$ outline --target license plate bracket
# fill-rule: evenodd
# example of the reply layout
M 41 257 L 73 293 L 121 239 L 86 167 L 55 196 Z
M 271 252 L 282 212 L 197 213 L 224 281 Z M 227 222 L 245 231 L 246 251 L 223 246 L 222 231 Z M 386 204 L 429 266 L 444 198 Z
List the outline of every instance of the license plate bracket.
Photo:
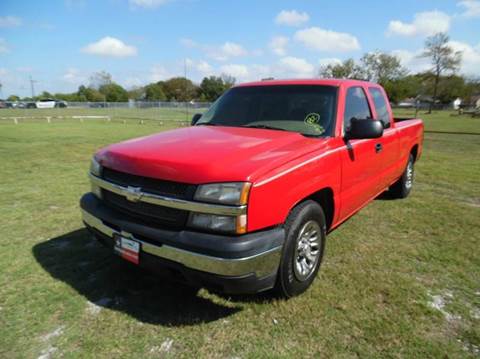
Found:
M 123 235 L 116 235 L 115 237 L 114 252 L 124 259 L 135 264 L 139 265 L 139 257 L 141 246 L 140 242 L 130 238 Z

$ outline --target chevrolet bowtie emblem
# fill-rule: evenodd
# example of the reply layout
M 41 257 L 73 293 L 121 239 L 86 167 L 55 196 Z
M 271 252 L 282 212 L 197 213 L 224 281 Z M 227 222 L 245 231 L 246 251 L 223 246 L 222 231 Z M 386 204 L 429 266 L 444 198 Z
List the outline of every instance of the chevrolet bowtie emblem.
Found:
M 125 191 L 125 195 L 127 200 L 133 202 L 138 202 L 142 198 L 143 194 L 140 187 L 136 187 L 128 186 Z

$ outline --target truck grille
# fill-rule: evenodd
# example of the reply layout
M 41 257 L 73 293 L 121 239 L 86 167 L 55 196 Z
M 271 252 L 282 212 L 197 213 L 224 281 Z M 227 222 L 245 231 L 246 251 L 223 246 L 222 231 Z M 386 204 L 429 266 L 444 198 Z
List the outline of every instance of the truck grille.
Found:
M 176 182 L 156 179 L 148 177 L 138 176 L 122 172 L 107 168 L 103 168 L 102 178 L 110 182 L 123 186 L 141 187 L 142 191 L 174 198 L 183 199 L 192 199 L 196 188 L 196 186 L 183 183 Z
M 189 213 L 188 211 L 161 206 L 142 202 L 133 202 L 128 200 L 123 196 L 117 194 L 104 189 L 102 191 L 102 198 L 105 204 L 113 208 L 124 212 L 129 215 L 149 224 L 162 227 L 165 226 L 179 228 L 185 228 Z M 155 179 L 151 178 L 133 175 L 106 168 L 103 168 L 102 176 L 104 180 L 126 187 L 128 186 L 141 187 L 142 191 L 179 199 L 184 199 L 188 200 L 193 198 L 196 186 L 187 184 Z

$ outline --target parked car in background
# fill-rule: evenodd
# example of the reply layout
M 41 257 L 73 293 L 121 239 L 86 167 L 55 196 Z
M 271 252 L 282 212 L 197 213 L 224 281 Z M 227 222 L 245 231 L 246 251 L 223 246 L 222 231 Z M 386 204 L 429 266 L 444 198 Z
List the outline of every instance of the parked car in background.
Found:
M 56 101 L 53 99 L 45 98 L 47 99 L 42 99 L 38 101 L 35 102 L 35 104 L 36 108 L 43 109 L 50 108 L 54 108 L 56 104 Z
M 46 99 L 42 99 L 34 103 L 36 108 L 42 109 L 53 108 L 64 108 L 68 105 L 66 101 L 48 98 Z
M 423 122 L 414 118 L 394 118 L 385 92 L 379 84 L 349 80 L 291 80 L 258 82 L 238 85 L 221 96 L 205 114 L 193 116 L 192 127 L 173 130 L 109 146 L 99 151 L 93 158 L 90 173 L 92 191 L 83 196 L 80 203 L 85 225 L 96 238 L 126 260 L 156 271 L 170 278 L 228 293 L 252 293 L 274 288 L 286 298 L 301 294 L 312 284 L 322 261 L 327 234 L 361 209 L 387 189 L 392 197 L 406 198 L 413 187 L 414 165 L 421 155 L 423 139 Z
M 104 102 L 90 102 L 89 105 L 90 108 L 106 108 L 107 106 L 108 105 Z

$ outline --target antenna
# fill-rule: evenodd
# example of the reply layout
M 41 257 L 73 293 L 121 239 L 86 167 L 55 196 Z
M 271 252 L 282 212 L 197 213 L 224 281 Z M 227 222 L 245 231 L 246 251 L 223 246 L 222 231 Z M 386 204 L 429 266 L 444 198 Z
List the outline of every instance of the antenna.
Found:
M 184 69 L 185 87 L 185 119 L 188 123 L 188 100 L 187 95 L 188 91 L 187 86 L 187 62 L 185 57 L 184 60 Z
M 29 76 L 29 79 L 31 88 L 32 100 L 35 96 L 34 84 L 38 82 L 38 81 L 32 79 L 32 76 Z

